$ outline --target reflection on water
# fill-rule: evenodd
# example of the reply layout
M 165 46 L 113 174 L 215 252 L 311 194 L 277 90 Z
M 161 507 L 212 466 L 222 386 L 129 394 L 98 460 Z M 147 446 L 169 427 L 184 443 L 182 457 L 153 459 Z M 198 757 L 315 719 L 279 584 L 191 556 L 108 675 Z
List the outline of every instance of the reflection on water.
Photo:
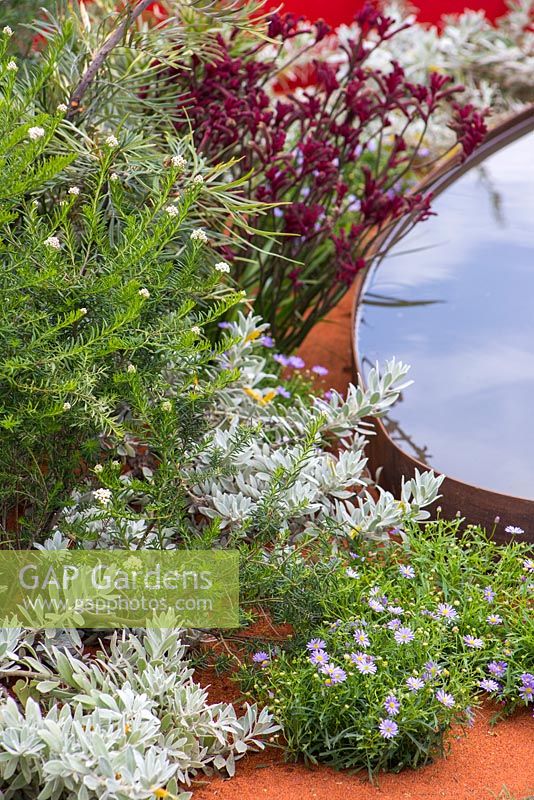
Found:
M 439 215 L 416 227 L 380 265 L 368 283 L 358 336 L 360 354 L 366 364 L 395 356 L 412 365 L 411 378 L 415 381 L 386 421 L 403 449 L 453 477 L 502 492 L 534 498 L 534 132 L 500 150 L 452 184 L 433 204 Z

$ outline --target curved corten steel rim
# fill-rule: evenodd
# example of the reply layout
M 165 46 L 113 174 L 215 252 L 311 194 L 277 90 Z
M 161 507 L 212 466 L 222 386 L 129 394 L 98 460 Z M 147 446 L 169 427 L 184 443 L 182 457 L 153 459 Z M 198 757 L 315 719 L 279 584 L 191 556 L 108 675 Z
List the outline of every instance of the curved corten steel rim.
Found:
M 441 487 L 441 496 L 430 510 L 435 514 L 437 507 L 441 506 L 441 517 L 452 518 L 459 512 L 467 524 L 479 524 L 494 532 L 495 542 L 504 543 L 514 540 L 534 542 L 534 500 L 500 493 L 467 483 L 446 475 Z M 534 106 L 530 106 L 520 114 L 512 117 L 492 130 L 485 141 L 471 157 L 462 162 L 458 154 L 429 174 L 417 187 L 417 191 L 432 191 L 435 197 L 465 173 L 502 147 L 534 129 Z M 387 491 L 398 492 L 401 485 L 402 477 L 412 478 L 416 469 L 423 471 L 433 468 L 404 452 L 390 437 L 381 420 L 372 419 L 375 435 L 370 436 L 366 452 L 369 460 L 369 466 L 373 474 L 381 466 L 380 483 Z M 361 302 L 370 276 L 369 272 L 358 277 L 352 315 L 352 348 L 355 377 L 364 382 L 359 355 L 357 339 Z M 386 252 L 410 225 L 409 220 L 400 222 L 379 244 L 381 254 Z M 505 528 L 510 525 L 524 529 L 524 534 L 519 536 L 506 533 Z M 372 267 L 373 271 L 379 267 L 379 262 Z

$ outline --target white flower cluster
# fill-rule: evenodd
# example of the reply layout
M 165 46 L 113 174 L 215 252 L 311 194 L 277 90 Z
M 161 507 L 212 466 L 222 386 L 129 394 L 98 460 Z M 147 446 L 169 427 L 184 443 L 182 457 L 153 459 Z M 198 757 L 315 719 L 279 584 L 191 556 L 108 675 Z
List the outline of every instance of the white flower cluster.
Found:
M 45 135 L 45 129 L 40 126 L 33 126 L 28 129 L 28 135 L 31 141 L 35 141 L 41 138 Z
M 209 241 L 206 233 L 203 228 L 199 228 L 192 231 L 190 235 L 191 240 L 196 242 L 200 242 L 201 244 L 205 244 Z
M 0 659 L 4 670 L 15 664 L 21 672 L 28 669 L 39 676 L 36 687 L 42 694 L 41 706 L 31 698 L 23 711 L 12 697 L 0 700 L 0 794 L 4 800 L 38 796 L 71 800 L 151 800 L 155 797 L 173 797 L 177 800 L 187 800 L 192 794 L 181 790 L 200 772 L 214 769 L 234 775 L 236 761 L 250 751 L 264 748 L 263 739 L 278 730 L 267 711 L 246 705 L 242 715 L 238 716 L 233 706 L 225 703 L 209 704 L 206 691 L 193 681 L 193 672 L 186 658 L 179 629 L 148 630 L 142 638 L 131 634 L 113 635 L 108 657 L 89 663 L 58 647 L 45 648 L 42 658 L 20 656 L 21 632 L 0 630 Z

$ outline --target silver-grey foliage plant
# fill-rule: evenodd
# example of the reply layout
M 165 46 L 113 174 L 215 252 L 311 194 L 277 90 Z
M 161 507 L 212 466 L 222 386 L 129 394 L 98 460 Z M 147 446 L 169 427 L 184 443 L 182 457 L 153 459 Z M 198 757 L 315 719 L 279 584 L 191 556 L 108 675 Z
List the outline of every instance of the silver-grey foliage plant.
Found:
M 247 705 L 239 716 L 230 703 L 209 703 L 206 690 L 194 682 L 179 629 L 162 629 L 113 635 L 107 655 L 89 662 L 57 647 L 46 649 L 39 655 L 23 641 L 22 630 L 0 631 L 1 670 L 7 675 L 13 669 L 32 678 L 40 702 L 29 697 L 23 710 L 11 696 L 0 704 L 0 797 L 4 800 L 149 800 L 159 797 L 171 800 L 187 800 L 192 794 L 179 788 L 190 784 L 196 773 L 223 770 L 232 777 L 236 761 L 250 751 L 264 748 L 263 740 L 278 730 L 267 710 Z M 27 652 L 20 656 L 19 647 Z

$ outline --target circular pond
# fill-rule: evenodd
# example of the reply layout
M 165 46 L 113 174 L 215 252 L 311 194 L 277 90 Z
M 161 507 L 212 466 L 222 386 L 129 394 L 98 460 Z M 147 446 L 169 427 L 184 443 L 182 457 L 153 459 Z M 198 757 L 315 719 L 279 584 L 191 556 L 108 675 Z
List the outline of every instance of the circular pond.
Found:
M 364 376 L 372 363 L 394 356 L 410 364 L 413 383 L 383 422 L 390 438 L 407 454 L 458 480 L 510 495 L 534 498 L 534 136 L 534 114 L 514 131 L 508 133 L 503 143 L 484 148 L 468 169 L 461 167 L 441 186 L 432 206 L 437 215 L 413 229 L 369 275 L 362 292 L 357 321 L 357 354 Z

